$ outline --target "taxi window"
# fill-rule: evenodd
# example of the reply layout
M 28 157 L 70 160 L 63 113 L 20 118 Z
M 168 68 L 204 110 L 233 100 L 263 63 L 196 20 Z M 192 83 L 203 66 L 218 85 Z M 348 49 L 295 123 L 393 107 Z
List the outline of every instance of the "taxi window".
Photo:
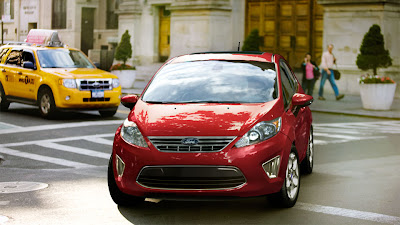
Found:
M 6 55 L 9 50 L 8 48 L 3 48 L 5 49 L 1 49 L 0 52 L 0 62 L 4 62 L 3 61 Z
M 35 63 L 34 57 L 32 53 L 30 52 L 23 52 L 22 54 L 22 58 L 23 62 L 30 62 Z
M 21 64 L 22 59 L 21 55 L 22 55 L 20 50 L 12 50 L 8 56 L 6 61 L 5 64 L 10 64 L 20 66 Z

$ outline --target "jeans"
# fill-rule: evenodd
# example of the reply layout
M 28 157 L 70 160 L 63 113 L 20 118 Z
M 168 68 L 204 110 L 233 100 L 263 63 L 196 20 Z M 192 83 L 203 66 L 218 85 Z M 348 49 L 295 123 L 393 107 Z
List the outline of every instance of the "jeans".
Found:
M 321 97 L 323 97 L 323 90 L 326 79 L 328 78 L 329 81 L 334 91 L 336 97 L 337 96 L 339 95 L 339 91 L 337 86 L 335 82 L 333 71 L 334 70 L 330 70 L 331 74 L 329 76 L 328 74 L 323 68 L 322 71 L 320 84 L 319 95 Z

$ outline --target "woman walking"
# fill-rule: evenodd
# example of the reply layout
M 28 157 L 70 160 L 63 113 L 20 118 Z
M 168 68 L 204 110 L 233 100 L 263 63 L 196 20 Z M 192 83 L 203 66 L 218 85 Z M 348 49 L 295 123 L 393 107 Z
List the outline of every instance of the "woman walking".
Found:
M 311 54 L 307 53 L 305 56 L 304 62 L 302 64 L 303 77 L 302 81 L 302 85 L 304 92 L 308 95 L 312 96 L 314 87 L 316 81 L 319 77 L 320 73 L 319 74 L 319 69 L 315 62 L 311 60 Z

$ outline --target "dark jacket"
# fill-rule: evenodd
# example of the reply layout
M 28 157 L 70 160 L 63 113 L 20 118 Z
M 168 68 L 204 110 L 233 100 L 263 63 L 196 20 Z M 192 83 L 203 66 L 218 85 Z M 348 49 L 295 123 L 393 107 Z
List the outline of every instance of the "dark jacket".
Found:
M 313 71 L 314 75 L 314 79 L 316 80 L 319 79 L 320 75 L 320 72 L 318 67 L 315 62 L 311 60 L 311 64 L 315 66 L 315 69 Z M 306 63 L 303 62 L 301 65 L 302 70 L 303 74 L 302 82 L 303 84 L 306 80 Z

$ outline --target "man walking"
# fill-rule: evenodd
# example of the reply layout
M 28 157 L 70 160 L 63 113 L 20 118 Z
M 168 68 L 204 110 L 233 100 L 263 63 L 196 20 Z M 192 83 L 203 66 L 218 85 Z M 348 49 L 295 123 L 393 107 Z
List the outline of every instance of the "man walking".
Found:
M 328 79 L 334 91 L 336 98 L 336 100 L 341 100 L 344 96 L 343 94 L 339 94 L 339 91 L 337 86 L 335 82 L 333 71 L 332 69 L 334 64 L 336 63 L 336 59 L 332 53 L 333 47 L 335 47 L 331 44 L 328 45 L 328 50 L 322 54 L 321 65 L 322 70 L 321 77 L 319 93 L 319 100 L 326 100 L 323 96 L 323 92 L 324 86 L 326 79 Z

